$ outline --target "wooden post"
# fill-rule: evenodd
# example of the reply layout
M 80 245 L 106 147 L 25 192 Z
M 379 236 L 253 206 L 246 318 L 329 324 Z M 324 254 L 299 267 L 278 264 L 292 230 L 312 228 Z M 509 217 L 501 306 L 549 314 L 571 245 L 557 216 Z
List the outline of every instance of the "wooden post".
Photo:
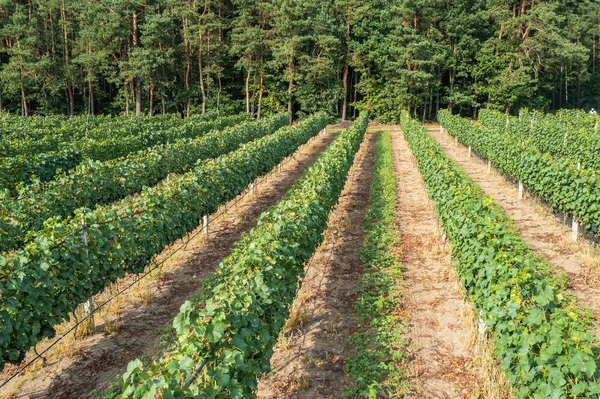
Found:
M 282 166 L 281 162 L 280 164 L 279 162 L 277 169 L 278 172 L 281 172 Z
M 487 326 L 484 321 L 483 318 L 483 310 L 480 310 L 480 314 L 478 320 L 478 333 L 481 335 L 485 335 L 487 331 Z
M 578 240 L 579 232 L 579 224 L 575 217 L 576 216 L 573 216 L 572 223 L 572 241 L 576 242 Z
M 521 200 L 523 199 L 524 189 L 524 187 L 522 181 L 519 180 L 518 187 L 518 199 Z
M 93 297 L 89 297 L 80 309 L 79 313 L 81 317 L 85 318 L 77 328 L 76 335 L 78 337 L 88 336 L 93 334 L 95 326 L 94 313 L 94 306 Z M 82 218 L 82 228 L 81 237 L 85 247 L 84 252 L 84 264 L 87 270 L 88 279 L 90 279 L 89 273 L 90 271 L 89 252 L 88 247 L 88 238 L 86 228 L 85 220 Z
M 203 232 L 207 235 L 209 234 L 208 217 L 209 216 L 205 215 L 203 217 Z
M 487 168 L 487 172 L 490 173 L 491 171 L 491 162 L 488 158 Z
M 471 155 L 472 150 L 470 145 L 468 148 L 468 156 L 470 159 Z
M 441 135 L 444 131 L 444 129 L 442 125 L 440 123 L 440 133 Z
M 253 196 L 255 193 L 255 183 L 253 182 L 251 183 L 250 184 L 250 192 Z

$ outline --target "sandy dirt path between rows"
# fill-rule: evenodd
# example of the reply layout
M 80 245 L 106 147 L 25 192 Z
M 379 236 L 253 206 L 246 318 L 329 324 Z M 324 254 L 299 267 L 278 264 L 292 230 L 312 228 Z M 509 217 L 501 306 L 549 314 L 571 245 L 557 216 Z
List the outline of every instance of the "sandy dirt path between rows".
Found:
M 369 130 L 357 154 L 337 207 L 332 211 L 324 241 L 309 264 L 305 278 L 293 304 L 290 317 L 276 347 L 271 361 L 272 371 L 263 377 L 259 384 L 258 397 L 262 399 L 273 398 L 304 398 L 309 399 L 342 398 L 351 383 L 345 371 L 345 359 L 349 352 L 347 341 L 355 325 L 354 303 L 356 298 L 355 289 L 362 270 L 358 252 L 364 238 L 364 215 L 368 206 L 369 192 L 373 171 L 373 161 L 377 134 Z
M 494 170 L 488 173 L 487 162 L 474 154 L 469 158 L 467 148 L 460 143 L 456 146 L 453 138 L 439 132 L 439 126 L 429 126 L 429 134 L 436 139 L 448 156 L 466 172 L 474 182 L 502 208 L 514 222 L 524 240 L 534 252 L 546 258 L 558 273 L 565 273 L 568 280 L 567 290 L 574 294 L 578 302 L 591 310 L 594 315 L 594 327 L 596 336 L 600 338 L 600 256 L 592 243 L 586 240 L 572 241 L 568 227 L 537 200 L 530 195 L 519 201 L 517 185 L 509 181 Z
M 410 349 L 410 369 L 413 391 L 408 397 L 418 399 L 449 398 L 472 398 L 483 380 L 482 372 L 474 360 L 475 354 L 471 344 L 471 339 L 474 333 L 472 308 L 464 301 L 459 281 L 451 263 L 450 245 L 443 246 L 440 239 L 440 230 L 434 204 L 429 198 L 421 175 L 410 152 L 409 145 L 400 131 L 394 131 L 391 136 L 395 170 L 398 177 L 398 202 L 401 260 L 404 271 L 404 280 Z
M 293 158 L 283 166 L 281 172 L 268 175 L 257 184 L 254 195 L 247 195 L 231 210 L 210 224 L 210 237 L 200 234 L 189 242 L 185 248 L 166 262 L 159 273 L 148 279 L 142 289 L 136 286 L 116 303 L 116 308 L 106 314 L 96 315 L 96 332 L 88 338 L 75 340 L 71 337 L 65 345 L 58 347 L 54 354 L 49 353 L 51 360 L 43 367 L 36 365 L 14 380 L 4 389 L 0 390 L 0 397 L 21 398 L 85 399 L 93 397 L 92 390 L 105 390 L 116 377 L 124 372 L 129 361 L 139 357 L 149 357 L 161 354 L 160 337 L 179 310 L 181 304 L 200 288 L 201 280 L 213 273 L 220 260 L 227 255 L 242 233 L 250 230 L 254 226 L 259 215 L 278 201 L 335 137 L 338 129 L 330 129 L 329 133 L 315 138 L 296 153 Z M 129 276 L 95 298 L 95 303 L 101 303 L 110 296 L 116 287 L 123 287 L 135 280 L 135 276 Z M 0 375 L 1 383 L 19 368 L 8 365 Z M 181 246 L 184 241 L 174 243 L 159 256 L 158 260 L 165 258 L 172 250 Z M 108 324 L 113 324 L 110 334 L 106 334 Z M 42 350 L 47 343 L 38 344 L 38 349 Z M 30 352 L 26 361 L 34 356 Z

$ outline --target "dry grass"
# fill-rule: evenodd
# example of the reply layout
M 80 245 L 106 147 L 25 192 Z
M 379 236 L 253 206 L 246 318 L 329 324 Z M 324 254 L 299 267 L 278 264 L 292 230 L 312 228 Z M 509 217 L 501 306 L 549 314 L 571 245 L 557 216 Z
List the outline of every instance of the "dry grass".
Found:
M 284 327 L 283 331 L 288 332 L 293 332 L 301 330 L 308 320 L 306 303 L 308 298 L 311 295 L 302 289 L 293 305 L 288 318 Z
M 15 398 L 17 393 L 15 389 L 10 390 L 10 391 L 0 394 L 0 399 L 11 399 Z
M 75 319 L 81 321 L 75 332 L 75 334 L 78 338 L 82 338 L 87 337 L 93 334 L 95 330 L 95 318 L 93 314 L 85 320 L 85 318 L 88 314 L 83 304 L 80 304 L 75 311 Z
M 471 325 L 472 334 L 470 344 L 475 354 L 474 360 L 475 366 L 482 370 L 483 379 L 477 382 L 476 393 L 476 398 L 495 399 L 514 399 L 514 395 L 511 387 L 500 367 L 499 362 L 494 353 L 493 344 L 486 334 L 484 324 L 479 318 L 474 315 L 474 310 L 471 304 L 467 304 L 470 315 L 464 318 L 463 322 Z
M 66 357 L 67 358 L 77 359 L 83 357 L 85 354 L 84 346 L 83 345 L 83 341 L 77 337 L 73 334 L 69 334 L 52 349 L 48 354 L 47 358 L 48 362 L 52 362 Z M 35 367 L 32 367 L 26 371 L 32 374 L 39 369 Z

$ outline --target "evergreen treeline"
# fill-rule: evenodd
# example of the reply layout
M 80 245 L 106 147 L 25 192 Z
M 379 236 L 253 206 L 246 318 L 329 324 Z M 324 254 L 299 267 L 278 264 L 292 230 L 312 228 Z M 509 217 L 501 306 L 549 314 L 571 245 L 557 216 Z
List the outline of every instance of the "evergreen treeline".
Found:
M 217 109 L 229 113 L 243 109 L 258 115 L 285 109 L 296 115 L 322 110 L 346 118 L 367 107 L 380 120 L 394 120 L 402 108 L 421 118 L 431 118 L 440 107 L 472 115 L 481 106 L 510 111 L 523 106 L 550 109 L 593 106 L 599 104 L 600 74 L 596 67 L 598 41 L 600 37 L 600 0 L 145 0 L 0 0 L 0 111 L 25 115 L 62 113 L 155 114 L 176 112 L 185 115 Z

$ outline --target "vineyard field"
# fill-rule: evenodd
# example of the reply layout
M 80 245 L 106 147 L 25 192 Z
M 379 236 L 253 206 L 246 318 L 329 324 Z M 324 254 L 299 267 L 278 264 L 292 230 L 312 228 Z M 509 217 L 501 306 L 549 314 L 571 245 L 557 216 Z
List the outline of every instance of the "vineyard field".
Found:
M 98 124 L 97 129 L 103 133 L 79 139 L 72 139 L 55 146 L 49 146 L 37 151 L 28 151 L 32 143 L 38 143 L 40 139 L 27 137 L 16 139 L 22 149 L 11 152 L 7 148 L 5 154 L 17 153 L 15 156 L 7 156 L 0 158 L 0 190 L 5 191 L 14 196 L 19 196 L 19 188 L 24 185 L 28 185 L 38 181 L 42 183 L 52 180 L 59 172 L 67 172 L 86 160 L 104 161 L 120 158 L 147 148 L 185 138 L 197 138 L 214 129 L 218 130 L 246 120 L 248 116 L 240 115 L 212 120 L 192 119 L 187 120 L 150 118 L 146 123 L 125 119 L 108 120 Z M 86 131 L 80 125 L 76 131 Z
M 257 177 L 268 172 L 299 146 L 322 129 L 325 123 L 325 116 L 321 114 L 308 119 L 295 128 L 284 128 L 276 133 L 257 140 L 236 151 L 199 165 L 196 169 L 134 197 L 108 207 L 100 207 L 91 212 L 83 210 L 67 221 L 52 218 L 35 236 L 31 244 L 13 254 L 1 257 L 0 262 L 4 277 L 0 283 L 0 293 L 5 300 L 0 306 L 0 316 L 4 328 L 0 336 L 0 344 L 3 349 L 3 360 L 14 361 L 19 359 L 24 350 L 37 343 L 43 336 L 54 336 L 54 326 L 66 319 L 76 306 L 127 272 L 140 272 L 151 258 L 164 247 L 197 226 L 202 217 L 215 211 L 220 204 L 236 196 Z M 83 240 L 81 234 L 82 221 L 89 241 Z M 43 298 L 43 308 L 39 301 L 34 298 Z M 190 201 L 192 197 L 202 200 Z
M 316 113 L 291 124 L 287 113 L 252 120 L 245 116 L 176 120 L 175 130 L 201 126 L 196 134 L 168 133 L 176 139 L 111 160 L 87 160 L 44 183 L 22 186 L 2 199 L 0 279 L 0 350 L 7 393 L 43 391 L 49 396 L 104 398 L 173 397 L 253 397 L 273 399 L 284 393 L 339 397 L 430 397 L 442 387 L 449 397 L 548 398 L 591 398 L 600 393 L 596 317 L 600 317 L 600 303 L 589 276 L 600 256 L 594 246 L 594 229 L 599 223 L 597 170 L 563 152 L 552 151 L 552 137 L 527 124 L 520 119 L 482 110 L 480 123 L 443 110 L 438 113 L 440 124 L 428 129 L 403 110 L 398 125 L 372 124 L 364 112 L 352 123 L 329 126 L 327 113 Z M 261 182 L 283 181 L 282 164 L 306 156 L 313 160 L 284 185 L 287 192 L 272 193 L 269 205 L 259 203 Z M 574 216 L 592 232 L 573 245 L 553 215 L 554 210 Z M 583 131 L 592 125 L 588 114 L 544 115 L 544 126 L 555 124 Z M 94 341 L 123 352 L 123 357 L 111 357 L 103 371 L 75 381 L 71 379 L 106 358 Z M 547 212 L 531 211 L 533 198 L 517 199 L 513 190 L 517 181 L 543 202 L 535 204 Z M 49 118 L 46 122 L 58 141 L 68 139 L 60 130 L 67 120 Z M 490 170 L 492 166 L 508 179 L 498 182 Z M 68 346 L 86 348 L 86 361 Z M 139 329 L 140 339 L 124 338 L 133 329 Z M 252 215 L 235 210 L 240 200 Z M 30 123 L 43 131 L 43 122 L 34 118 Z M 74 358 L 64 367 L 61 352 Z M 118 121 L 98 118 L 97 126 Z M 55 359 L 45 363 L 39 356 Z
M 138 193 L 145 187 L 152 187 L 170 174 L 180 174 L 189 170 L 200 161 L 225 154 L 250 141 L 272 132 L 290 122 L 286 115 L 279 115 L 266 121 L 246 122 L 224 130 L 211 132 L 197 139 L 181 139 L 172 144 L 160 145 L 115 161 L 96 162 L 84 163 L 65 175 L 60 176 L 45 185 L 25 188 L 20 191 L 19 198 L 5 201 L 2 207 L 3 218 L 0 222 L 0 251 L 6 251 L 21 246 L 27 232 L 40 230 L 47 219 L 58 216 L 65 218 L 71 216 L 76 209 L 84 207 L 93 209 L 96 205 L 109 203 L 130 195 Z
M 0 0 L 0 399 L 600 399 L 600 0 L 562 1 L 540 0 L 362 0 L 340 1 L 300 0 Z
M 450 161 L 435 141 L 429 137 L 418 123 L 405 116 L 403 126 L 416 157 L 428 188 L 436 205 L 443 226 L 453 246 L 453 258 L 459 261 L 458 270 L 463 285 L 469 297 L 481 311 L 482 320 L 489 329 L 502 367 L 517 397 L 544 397 L 578 395 L 585 397 L 598 393 L 600 388 L 595 381 L 598 370 L 593 353 L 597 352 L 596 339 L 590 332 L 591 322 L 569 295 L 563 291 L 558 280 L 548 272 L 550 268 L 532 254 L 510 223 L 508 218 L 490 199 L 483 196 L 480 189 L 470 181 L 468 177 Z M 523 352 L 523 346 L 531 349 Z
M 600 223 L 600 204 L 597 199 L 600 198 L 600 175 L 595 169 L 581 168 L 569 158 L 559 157 L 555 159 L 548 153 L 542 154 L 535 146 L 531 146 L 495 130 L 488 130 L 458 116 L 442 111 L 440 115 L 440 122 L 451 134 L 470 147 L 478 154 L 487 159 L 503 174 L 512 179 L 521 181 L 525 188 L 537 195 L 553 209 L 572 216 L 581 223 L 596 231 Z

